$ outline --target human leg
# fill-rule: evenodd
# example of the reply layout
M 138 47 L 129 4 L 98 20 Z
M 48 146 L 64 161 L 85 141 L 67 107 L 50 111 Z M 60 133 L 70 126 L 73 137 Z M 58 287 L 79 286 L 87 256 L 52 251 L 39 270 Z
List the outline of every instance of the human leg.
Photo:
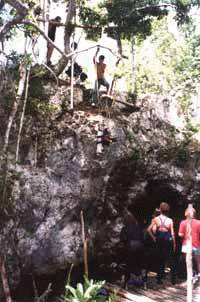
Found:
M 109 84 L 106 80 L 105 77 L 103 80 L 102 78 L 102 83 L 101 83 L 105 88 L 106 86 L 107 92 L 108 95 L 110 85 Z
M 49 63 L 52 55 L 53 50 L 53 46 L 49 43 L 47 45 L 47 63 Z
M 199 280 L 200 278 L 200 248 L 195 248 L 193 251 L 195 264 L 198 276 Z
M 162 284 L 162 280 L 165 276 L 165 266 L 168 261 L 169 259 L 170 261 L 170 256 L 172 249 L 172 244 L 170 241 L 162 239 L 159 239 L 157 245 L 158 251 L 157 255 L 158 263 L 157 280 L 158 284 Z

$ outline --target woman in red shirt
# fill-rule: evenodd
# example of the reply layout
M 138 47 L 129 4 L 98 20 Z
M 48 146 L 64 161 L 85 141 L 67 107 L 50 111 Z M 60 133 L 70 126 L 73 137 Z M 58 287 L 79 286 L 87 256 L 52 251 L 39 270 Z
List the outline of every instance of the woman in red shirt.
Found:
M 189 234 L 187 226 L 189 217 L 191 219 L 192 239 L 192 252 L 194 256 L 194 260 L 195 262 L 198 275 L 198 281 L 200 281 L 200 220 L 196 219 L 195 220 L 196 215 L 196 211 L 193 207 L 192 209 L 186 209 L 185 214 L 186 219 L 182 221 L 181 221 L 178 234 L 182 239 L 182 251 L 183 253 L 187 253 L 188 249 L 188 244 Z

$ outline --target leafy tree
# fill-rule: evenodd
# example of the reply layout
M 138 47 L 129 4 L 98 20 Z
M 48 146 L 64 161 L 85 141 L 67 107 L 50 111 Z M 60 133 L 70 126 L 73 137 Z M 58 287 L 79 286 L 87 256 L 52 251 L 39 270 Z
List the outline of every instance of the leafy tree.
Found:
M 138 93 L 144 93 L 145 91 L 163 94 L 173 94 L 181 103 L 183 110 L 186 110 L 191 101 L 191 97 L 196 91 L 197 81 L 200 75 L 200 69 L 199 65 L 200 59 L 200 35 L 196 32 L 194 23 L 192 21 L 186 25 L 184 25 L 175 32 L 170 31 L 168 24 L 173 22 L 171 16 L 169 20 L 165 19 L 161 21 L 155 21 L 153 27 L 153 33 L 149 40 L 142 45 L 148 47 L 150 53 L 143 55 L 138 55 L 137 76 L 136 84 Z M 141 54 L 141 47 L 139 51 Z

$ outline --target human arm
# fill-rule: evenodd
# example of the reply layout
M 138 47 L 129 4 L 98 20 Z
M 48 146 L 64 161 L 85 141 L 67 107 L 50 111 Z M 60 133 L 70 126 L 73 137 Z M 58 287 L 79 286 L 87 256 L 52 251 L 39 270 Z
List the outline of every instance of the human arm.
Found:
M 96 58 L 98 53 L 100 49 L 100 47 L 97 47 L 96 53 L 95 54 L 93 58 L 93 63 L 96 64 Z
M 184 226 L 183 222 L 181 222 L 179 226 L 178 236 L 182 238 L 180 239 L 183 239 L 185 235 Z
M 175 252 L 176 248 L 176 240 L 175 236 L 174 227 L 173 220 L 171 220 L 170 228 L 173 244 L 173 249 Z
M 156 220 L 154 219 L 152 219 L 151 223 L 147 229 L 147 232 L 154 242 L 156 242 L 156 237 L 155 235 L 157 228 Z

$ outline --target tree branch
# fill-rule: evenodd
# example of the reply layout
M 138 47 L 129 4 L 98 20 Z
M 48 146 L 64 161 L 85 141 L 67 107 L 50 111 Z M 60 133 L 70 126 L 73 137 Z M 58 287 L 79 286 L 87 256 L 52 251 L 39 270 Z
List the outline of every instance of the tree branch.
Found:
M 157 8 L 164 8 L 166 9 L 168 7 L 175 8 L 176 6 L 175 4 L 171 3 L 161 3 L 163 4 L 152 5 L 148 5 L 141 7 L 135 8 L 128 13 L 130 14 L 126 16 L 129 17 L 133 14 L 133 13 L 141 11 L 146 9 Z
M 28 13 L 28 9 L 24 4 L 17 0 L 5 0 L 5 3 L 9 4 L 11 6 L 16 9 L 17 13 L 17 14 L 13 19 L 9 21 L 1 28 L 0 33 L 0 41 L 2 41 L 4 36 L 8 33 L 13 26 L 21 22 L 23 19 Z
M 70 54 L 65 54 L 50 38 L 46 35 L 42 29 L 40 29 L 40 27 L 34 23 L 28 20 L 22 20 L 20 23 L 22 24 L 29 25 L 33 26 L 47 41 L 48 42 L 63 56 L 68 60 L 73 54 L 75 52 L 68 53 Z

